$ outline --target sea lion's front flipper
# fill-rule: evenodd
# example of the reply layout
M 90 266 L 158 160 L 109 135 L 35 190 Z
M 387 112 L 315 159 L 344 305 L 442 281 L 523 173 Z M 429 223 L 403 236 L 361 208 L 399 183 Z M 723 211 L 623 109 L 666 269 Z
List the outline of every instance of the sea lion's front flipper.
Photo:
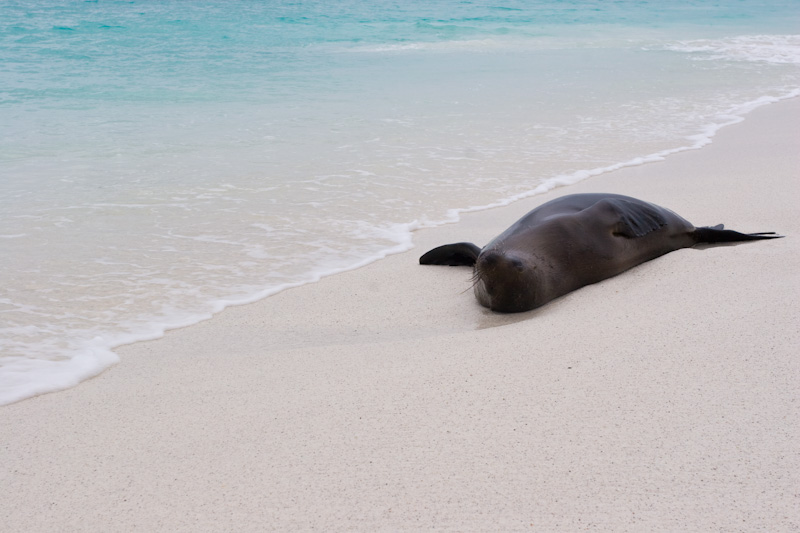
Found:
M 606 220 L 614 235 L 632 238 L 642 237 L 665 226 L 668 222 L 664 215 L 657 207 L 645 202 L 632 202 L 624 199 L 614 198 L 607 198 L 598 202 L 585 211 L 590 212 L 600 220 Z
M 471 243 L 462 242 L 453 244 L 444 245 L 431 250 L 420 257 L 419 263 L 423 265 L 471 266 L 474 265 L 481 250 L 479 247 Z

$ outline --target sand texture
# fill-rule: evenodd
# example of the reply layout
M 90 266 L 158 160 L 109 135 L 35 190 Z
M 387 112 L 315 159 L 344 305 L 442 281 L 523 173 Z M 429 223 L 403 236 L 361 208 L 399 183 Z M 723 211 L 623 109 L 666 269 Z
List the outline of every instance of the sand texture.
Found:
M 0 522 L 4 531 L 178 531 L 352 530 L 553 531 L 800 531 L 800 98 L 759 108 L 740 124 L 723 129 L 709 147 L 670 156 L 667 161 L 621 170 L 503 208 L 463 216 L 461 223 L 416 233 L 414 250 L 250 305 L 233 308 L 202 324 L 168 333 L 164 339 L 119 348 L 122 363 L 78 387 L 0 408 Z M 499 315 L 480 308 L 469 289 L 470 269 L 418 266 L 418 255 L 439 244 L 467 240 L 483 245 L 531 208 L 557 196 L 577 192 L 614 192 L 634 196 L 671 208 L 697 225 L 722 224 L 742 232 L 777 231 L 787 239 L 678 251 L 524 314 Z

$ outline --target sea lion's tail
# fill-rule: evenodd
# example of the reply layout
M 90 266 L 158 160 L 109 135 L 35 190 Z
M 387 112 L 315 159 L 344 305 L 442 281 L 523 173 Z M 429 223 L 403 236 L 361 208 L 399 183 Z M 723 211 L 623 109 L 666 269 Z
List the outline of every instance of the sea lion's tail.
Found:
M 747 234 L 725 229 L 723 224 L 711 227 L 702 227 L 696 228 L 694 233 L 697 244 L 707 243 L 711 244 L 716 243 L 741 242 L 777 238 L 782 238 L 782 235 L 778 235 L 774 232 L 764 232 Z
M 470 243 L 462 242 L 440 246 L 431 250 L 420 257 L 419 262 L 424 265 L 473 266 L 476 262 L 477 258 L 481 250 L 477 245 Z

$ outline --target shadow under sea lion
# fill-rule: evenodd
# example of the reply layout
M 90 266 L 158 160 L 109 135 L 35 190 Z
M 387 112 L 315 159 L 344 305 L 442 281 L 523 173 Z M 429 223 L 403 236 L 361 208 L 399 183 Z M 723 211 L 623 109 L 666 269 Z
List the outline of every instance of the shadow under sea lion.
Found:
M 712 227 L 697 227 L 670 210 L 635 198 L 614 194 L 593 193 L 568 195 L 548 202 L 532 210 L 482 249 L 474 244 L 465 242 L 440 246 L 424 254 L 419 260 L 422 265 L 474 266 L 474 292 L 480 304 L 492 310 L 506 313 L 528 311 L 581 287 L 612 277 L 638 265 L 672 251 L 697 245 L 759 240 L 782 237 L 771 232 L 746 234 L 724 229 L 722 224 Z

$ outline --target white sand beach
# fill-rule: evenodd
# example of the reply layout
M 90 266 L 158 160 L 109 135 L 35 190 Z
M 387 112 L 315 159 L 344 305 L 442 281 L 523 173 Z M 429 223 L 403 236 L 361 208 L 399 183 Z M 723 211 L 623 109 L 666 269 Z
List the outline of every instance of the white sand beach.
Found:
M 421 531 L 799 531 L 800 527 L 800 139 L 800 98 L 758 108 L 742 123 L 722 129 L 707 148 L 672 155 L 662 162 L 624 169 L 506 207 L 463 216 L 461 223 L 415 233 L 415 250 L 245 306 L 231 308 L 204 323 L 168 333 L 164 338 L 119 348 L 121 363 L 79 386 L 0 408 L 0 522 L 4 531 Z M 470 269 L 418 266 L 418 256 L 437 245 L 466 240 L 483 245 L 531 208 L 557 196 L 578 192 L 616 192 L 667 206 L 697 225 L 723 224 L 741 232 L 776 231 L 788 238 L 674 252 L 604 282 L 578 290 L 533 312 L 503 316 L 480 307 L 469 289 Z

